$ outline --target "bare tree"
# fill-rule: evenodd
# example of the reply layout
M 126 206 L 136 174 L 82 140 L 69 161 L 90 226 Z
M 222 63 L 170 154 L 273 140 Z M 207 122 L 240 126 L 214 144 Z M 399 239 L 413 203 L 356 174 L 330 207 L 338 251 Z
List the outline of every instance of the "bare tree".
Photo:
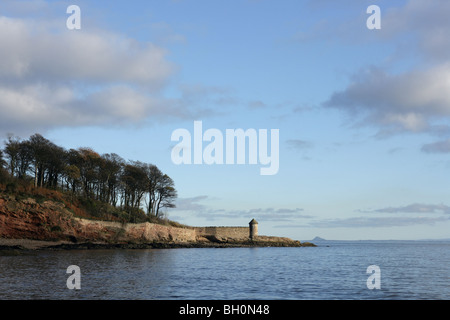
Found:
M 101 200 L 109 203 L 115 207 L 117 205 L 120 181 L 121 176 L 125 162 L 121 157 L 114 153 L 110 154 L 106 154 L 102 155 L 102 169 L 100 173 L 100 180 L 102 183 L 102 193 Z
M 130 163 L 125 165 L 122 176 L 122 181 L 124 185 L 124 204 L 126 208 L 139 209 L 142 201 L 143 196 L 146 191 L 146 175 L 142 167 L 137 163 Z
M 158 186 L 160 180 L 163 175 L 161 171 L 155 165 L 151 164 L 146 164 L 144 168 L 146 173 L 147 181 L 147 188 L 146 190 L 148 194 L 147 213 L 148 216 L 156 216 L 157 191 Z
M 173 181 L 168 175 L 164 174 L 161 178 L 158 184 L 157 190 L 157 194 L 156 209 L 155 215 L 158 219 L 161 216 L 160 209 L 165 208 L 174 208 L 175 206 L 174 202 L 177 197 L 177 192 L 174 185 Z
M 0 150 L 0 169 L 3 169 L 7 164 L 7 163 L 3 158 L 3 152 L 4 151 Z
M 14 176 L 19 165 L 19 155 L 21 146 L 21 142 L 20 139 L 9 134 L 8 139 L 5 145 L 4 151 L 8 158 L 8 162 L 7 165 L 11 176 Z
M 95 193 L 96 185 L 98 178 L 99 169 L 100 155 L 96 152 L 89 148 L 78 148 L 79 158 L 79 162 L 80 176 L 84 194 L 86 198 L 94 197 Z
M 163 208 L 173 208 L 177 193 L 172 179 L 161 171 L 157 166 L 137 161 L 126 161 L 115 153 L 101 155 L 89 148 L 71 149 L 67 151 L 37 133 L 24 141 L 9 135 L 4 149 L 0 151 L 0 170 L 5 166 L 13 177 L 24 178 L 29 174 L 33 180 L 34 187 L 61 188 L 71 192 L 72 198 L 76 195 L 84 196 L 94 208 L 97 204 L 93 200 L 110 204 L 115 207 L 119 204 L 131 217 L 142 219 L 145 215 L 142 209 L 146 209 L 148 217 L 161 218 Z M 6 161 L 2 160 L 5 155 Z

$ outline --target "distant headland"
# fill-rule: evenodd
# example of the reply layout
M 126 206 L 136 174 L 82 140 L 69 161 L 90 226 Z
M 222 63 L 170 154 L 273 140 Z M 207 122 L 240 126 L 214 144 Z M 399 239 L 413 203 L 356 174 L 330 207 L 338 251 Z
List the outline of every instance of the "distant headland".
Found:
M 308 242 L 302 242 L 283 237 L 262 236 L 258 234 L 258 222 L 253 219 L 248 226 L 236 227 L 193 227 L 162 220 L 157 223 L 147 222 L 136 223 L 113 221 L 107 221 L 78 217 L 73 213 L 82 210 L 71 205 L 67 205 L 62 201 L 32 197 L 26 197 L 0 192 L 0 249 L 88 249 L 111 248 L 143 249 L 148 248 L 196 248 L 213 247 L 217 248 L 236 247 L 292 247 L 315 246 Z M 55 191 L 51 191 L 53 197 L 61 195 Z
M 253 219 L 248 226 L 238 227 L 192 227 L 168 220 L 165 216 L 165 209 L 174 208 L 177 195 L 174 181 L 153 164 L 136 161 L 127 161 L 116 154 L 100 154 L 89 148 L 82 148 L 66 150 L 38 134 L 33 134 L 29 139 L 23 140 L 17 137 L 9 136 L 4 148 L 0 150 L 0 248 L 32 249 L 51 248 L 157 248 L 202 247 L 281 246 L 313 246 L 313 244 L 280 237 L 263 236 L 258 234 L 258 223 Z

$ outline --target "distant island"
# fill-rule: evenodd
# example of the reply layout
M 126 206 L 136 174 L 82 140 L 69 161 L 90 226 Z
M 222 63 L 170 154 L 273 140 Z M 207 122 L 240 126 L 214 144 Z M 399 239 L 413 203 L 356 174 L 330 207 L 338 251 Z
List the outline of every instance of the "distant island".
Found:
M 232 227 L 223 226 L 197 227 L 184 225 L 167 219 L 163 209 L 175 207 L 174 201 L 177 196 L 174 181 L 155 166 L 137 161 L 126 161 L 114 153 L 101 155 L 88 148 L 66 150 L 54 144 L 40 135 L 36 133 L 27 140 L 9 137 L 4 149 L 0 151 L 0 249 L 7 249 L 136 248 L 228 247 L 273 246 L 293 247 L 314 246 L 314 244 L 286 238 L 258 235 L 257 222 L 253 219 L 248 226 Z

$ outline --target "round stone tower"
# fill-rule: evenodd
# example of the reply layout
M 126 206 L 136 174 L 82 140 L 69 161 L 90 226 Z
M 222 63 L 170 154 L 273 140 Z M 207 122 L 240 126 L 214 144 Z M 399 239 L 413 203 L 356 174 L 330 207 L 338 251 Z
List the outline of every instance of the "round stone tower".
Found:
M 254 240 L 258 235 L 258 222 L 254 219 L 252 219 L 249 223 L 249 236 L 250 240 Z

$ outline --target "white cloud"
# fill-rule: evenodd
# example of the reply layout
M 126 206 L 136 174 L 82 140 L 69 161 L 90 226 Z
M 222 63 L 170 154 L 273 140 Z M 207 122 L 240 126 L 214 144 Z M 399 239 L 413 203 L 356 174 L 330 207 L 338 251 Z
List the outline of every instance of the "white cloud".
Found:
M 49 4 L 44 0 L 23 0 L 19 1 L 15 0 L 2 0 L 1 7 L 2 11 L 12 12 L 15 14 L 22 14 L 20 15 L 28 14 L 32 14 L 34 15 L 38 13 L 49 9 Z
M 435 143 L 426 144 L 422 146 L 421 150 L 426 153 L 450 153 L 450 139 L 446 139 L 446 140 L 434 142 Z
M 282 221 L 288 222 L 292 222 L 298 219 L 309 219 L 313 217 L 307 214 L 303 214 L 304 209 L 298 208 L 268 208 L 258 208 L 237 210 L 227 209 L 208 209 L 204 211 L 200 211 L 196 213 L 196 217 L 204 218 L 210 221 L 216 221 L 222 219 L 236 219 L 243 218 L 250 219 L 255 218 L 256 220 L 281 222 Z
M 303 150 L 312 148 L 313 144 L 310 142 L 304 140 L 298 139 L 289 139 L 291 140 L 287 140 L 286 142 L 289 148 L 291 148 L 295 150 Z
M 450 49 L 450 42 L 447 35 L 450 33 L 450 21 L 448 18 L 448 12 L 450 12 L 450 2 L 446 0 L 433 0 L 429 1 L 415 0 L 410 0 L 403 6 L 389 9 L 383 17 L 383 32 L 381 33 L 384 38 L 391 38 L 406 35 L 410 35 L 407 40 L 416 44 L 420 54 L 427 59 L 431 59 L 435 61 L 448 61 L 448 52 Z
M 366 211 L 360 210 L 360 212 L 377 213 L 421 213 L 419 214 L 428 213 L 445 213 L 450 214 L 450 207 L 446 205 L 442 204 L 434 205 L 436 204 L 427 204 L 415 203 L 409 205 L 397 207 L 389 207 L 373 210 Z
M 361 124 L 375 124 L 383 130 L 417 132 L 423 132 L 432 128 L 437 117 L 450 117 L 450 62 L 425 70 L 417 70 L 397 75 L 391 75 L 379 69 L 371 68 L 353 79 L 352 83 L 344 90 L 333 94 L 324 104 L 325 106 L 338 108 L 363 117 L 362 122 L 359 118 Z
M 389 44 L 395 48 L 394 53 L 385 60 L 390 62 L 377 66 L 368 67 L 354 75 L 344 90 L 334 92 L 323 104 L 323 106 L 337 108 L 346 112 L 351 116 L 356 125 L 371 126 L 379 129 L 378 136 L 383 137 L 406 132 L 413 133 L 448 134 L 448 127 L 447 123 L 450 119 L 450 58 L 448 54 L 450 47 L 450 38 L 446 36 L 450 33 L 450 21 L 447 16 L 450 9 L 450 2 L 442 0 L 425 1 L 415 0 L 410 0 L 401 6 L 396 6 L 383 10 L 382 21 L 382 29 L 373 33 L 372 39 L 383 45 Z M 405 69 L 404 60 L 416 62 Z M 389 67 L 395 70 L 398 65 L 402 65 L 403 71 L 390 71 Z
M 434 225 L 438 223 L 450 221 L 449 217 L 441 216 L 443 217 L 357 217 L 338 219 L 327 219 L 315 221 L 308 224 L 307 227 L 328 228 L 374 228 L 395 227 L 399 227 L 417 225 Z
M 60 26 L 51 21 L 11 18 L 0 16 L 0 41 L 2 48 L 0 55 L 0 122 L 3 133 L 28 134 L 42 131 L 58 126 L 107 125 L 116 124 L 137 124 L 153 115 L 157 118 L 185 116 L 187 110 L 178 110 L 183 106 L 169 101 L 164 109 L 165 100 L 162 96 L 163 90 L 170 81 L 175 69 L 174 65 L 166 58 L 167 51 L 150 43 L 143 43 L 122 35 L 103 30 L 94 29 L 74 31 L 67 30 L 64 25 Z
M 304 224 L 281 225 L 275 226 L 281 228 L 373 228 L 396 227 L 419 225 L 433 225 L 444 222 L 450 222 L 450 207 L 444 204 L 432 204 L 414 203 L 409 205 L 394 207 L 388 207 L 372 210 L 356 210 L 356 212 L 366 214 L 376 214 L 376 216 L 363 216 L 329 219 L 314 219 Z M 383 214 L 388 214 L 388 216 L 379 216 Z
M 111 125 L 136 124 L 153 114 L 161 113 L 159 106 L 161 102 L 157 99 L 126 86 L 112 86 L 86 95 L 82 97 L 78 97 L 75 89 L 68 85 L 60 85 L 31 83 L 18 87 L 0 86 L 0 127 L 6 132 L 26 132 L 27 134 L 45 130 L 57 126 Z
M 294 221 L 295 219 L 306 218 L 312 218 L 312 216 L 303 213 L 304 210 L 300 208 L 274 208 L 270 207 L 262 208 L 242 209 L 242 210 L 215 208 L 202 203 L 202 202 L 210 200 L 210 197 L 203 195 L 190 198 L 181 198 L 177 200 L 177 207 L 169 212 L 176 215 L 182 212 L 189 212 L 190 216 L 194 216 L 199 218 L 203 218 L 210 221 L 216 221 L 222 219 L 236 219 L 243 218 L 267 221 Z
M 151 89 L 158 89 L 170 76 L 174 69 L 171 63 L 165 59 L 166 54 L 165 50 L 150 43 L 142 43 L 124 36 L 103 30 L 87 31 L 83 29 L 79 31 L 71 31 L 61 28 L 55 33 L 52 23 L 13 18 L 0 17 L 0 40 L 3 50 L 0 51 L 0 77 L 8 77 L 18 80 L 71 81 L 88 81 L 105 83 L 128 82 L 143 85 Z
M 0 55 L 0 126 L 3 134 L 10 132 L 19 135 L 26 135 L 60 126 L 89 126 L 132 125 L 139 124 L 148 119 L 155 121 L 165 121 L 169 119 L 190 119 L 221 113 L 213 107 L 234 100 L 227 89 L 210 86 L 185 84 L 177 88 L 182 95 L 178 98 L 164 98 L 164 91 L 169 86 L 177 67 L 167 59 L 167 53 L 165 49 L 150 43 L 141 42 L 123 35 L 100 29 L 83 28 L 78 31 L 69 31 L 62 25 L 50 20 L 40 20 L 0 17 L 0 41 L 2 48 Z
M 208 196 L 204 195 L 200 196 L 199 196 L 188 198 L 178 198 L 176 201 L 176 211 L 202 211 L 206 209 L 206 205 L 199 203 L 201 201 L 208 200 Z

